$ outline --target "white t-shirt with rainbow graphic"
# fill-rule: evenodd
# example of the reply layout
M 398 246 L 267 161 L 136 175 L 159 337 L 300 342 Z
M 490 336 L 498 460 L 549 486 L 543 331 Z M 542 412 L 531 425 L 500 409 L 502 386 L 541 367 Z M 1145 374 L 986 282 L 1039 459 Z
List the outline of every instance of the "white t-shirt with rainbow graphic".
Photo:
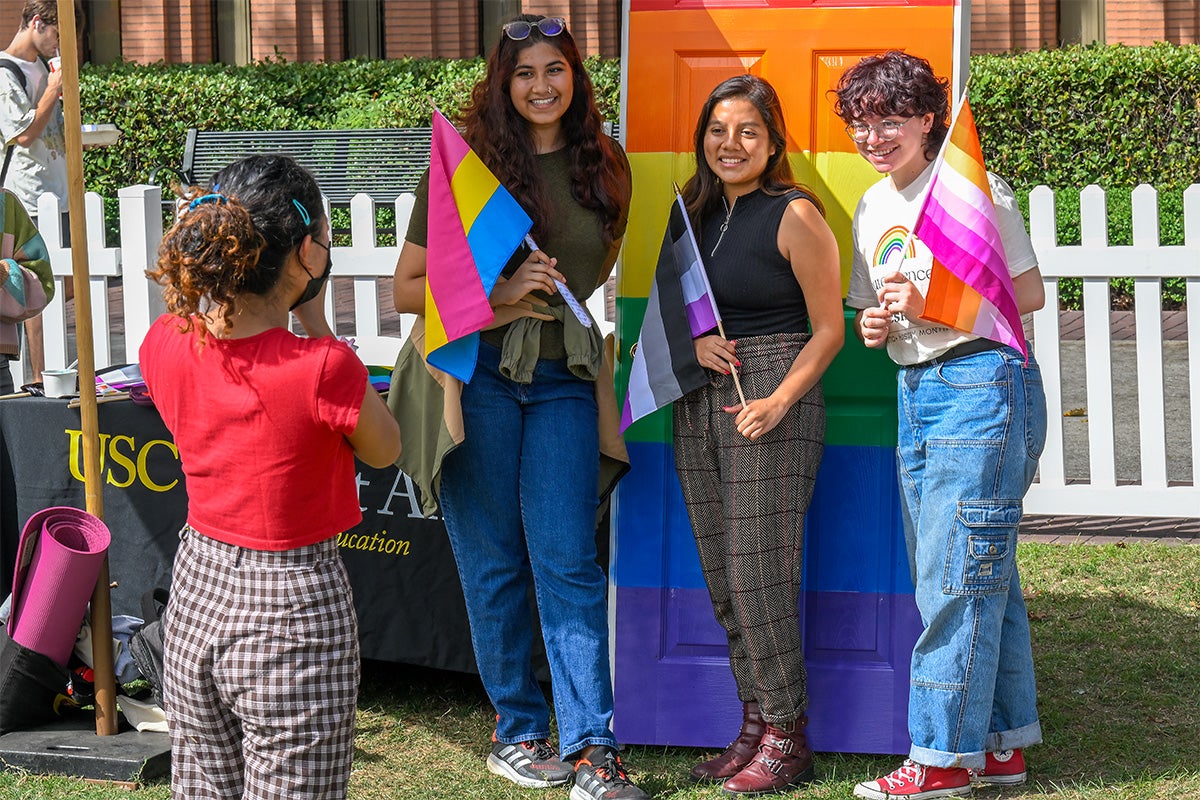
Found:
M 856 209 L 853 227 L 853 262 L 846 304 L 858 310 L 880 304 L 877 293 L 886 276 L 898 269 L 926 296 L 933 259 L 927 247 L 914 236 L 901 259 L 901 251 L 916 217 L 932 172 L 932 162 L 915 181 L 903 190 L 896 191 L 887 176 L 865 191 Z M 973 334 L 935 323 L 898 314 L 893 317 L 887 340 L 888 355 L 899 365 L 916 364 L 936 357 L 957 345 L 979 337 Z M 1011 188 L 1000 177 L 987 173 L 1011 277 L 1015 277 L 1037 266 L 1038 261 Z

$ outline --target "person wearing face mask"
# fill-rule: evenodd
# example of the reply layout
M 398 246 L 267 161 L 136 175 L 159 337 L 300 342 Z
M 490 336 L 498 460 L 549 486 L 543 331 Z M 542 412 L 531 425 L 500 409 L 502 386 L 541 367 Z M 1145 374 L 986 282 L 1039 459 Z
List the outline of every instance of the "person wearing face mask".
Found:
M 438 496 L 463 587 L 477 665 L 498 717 L 486 768 L 526 788 L 573 784 L 572 800 L 640 800 L 648 796 L 628 779 L 611 727 L 613 704 L 609 656 L 605 574 L 597 561 L 595 530 L 601 487 L 600 391 L 612 401 L 614 434 L 617 421 L 611 378 L 602 377 L 603 351 L 596 324 L 585 329 L 564 303 L 554 281 L 563 283 L 582 302 L 600 287 L 611 273 L 625 228 L 631 191 L 629 164 L 618 144 L 605 133 L 578 47 L 561 18 L 523 15 L 507 23 L 462 116 L 466 142 L 530 215 L 537 249 L 518 248 L 489 297 L 497 322 L 482 334 L 475 374 L 461 389 L 462 443 L 443 456 Z M 398 312 L 425 313 L 428 183 L 422 182 L 396 269 L 395 302 Z M 549 706 L 532 668 L 534 627 L 529 601 L 530 589 L 535 597 L 548 661 L 562 757 L 552 744 Z
M 188 515 L 174 563 L 170 600 L 164 615 L 164 701 L 172 747 L 172 797 L 180 799 L 244 797 L 345 798 L 353 750 L 355 708 L 360 673 L 357 625 L 349 581 L 337 550 L 336 535 L 360 522 L 354 457 L 374 467 L 390 466 L 400 453 L 399 429 L 387 406 L 369 384 L 366 368 L 346 344 L 334 338 L 322 311 L 323 287 L 331 269 L 329 221 L 323 212 L 319 188 L 309 173 L 285 155 L 248 156 L 216 173 L 209 190 L 193 190 L 189 206 L 162 240 L 157 268 L 147 274 L 163 286 L 168 312 L 153 323 L 140 349 L 141 373 L 178 449 L 187 484 Z M 289 311 L 294 311 L 309 337 L 296 336 L 289 328 Z

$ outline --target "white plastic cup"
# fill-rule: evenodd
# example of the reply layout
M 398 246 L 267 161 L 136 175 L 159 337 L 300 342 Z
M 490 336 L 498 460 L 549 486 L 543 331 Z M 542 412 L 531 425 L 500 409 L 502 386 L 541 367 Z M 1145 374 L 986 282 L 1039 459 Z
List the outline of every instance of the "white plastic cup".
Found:
M 48 60 L 49 65 L 49 69 L 51 72 L 55 72 L 61 69 L 61 56 L 55 56 Z
M 49 398 L 58 398 L 72 396 L 76 393 L 76 386 L 78 371 L 74 369 L 59 369 L 57 370 L 44 370 L 42 374 L 45 396 Z

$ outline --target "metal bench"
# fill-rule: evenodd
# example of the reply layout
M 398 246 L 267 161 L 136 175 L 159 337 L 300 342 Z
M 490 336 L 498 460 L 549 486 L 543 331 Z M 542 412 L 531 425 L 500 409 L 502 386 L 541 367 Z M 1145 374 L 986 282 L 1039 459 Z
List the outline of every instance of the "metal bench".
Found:
M 312 173 L 332 206 L 345 207 L 356 194 L 365 193 L 377 202 L 392 203 L 402 194 L 413 191 L 429 164 L 431 127 L 409 127 L 403 128 L 320 130 L 250 131 L 204 131 L 193 128 L 188 130 L 181 168 L 158 166 L 150 173 L 149 183 L 156 184 L 159 172 L 168 171 L 185 185 L 206 185 L 213 174 L 239 158 L 257 153 L 283 153 L 291 156 Z M 616 122 L 604 122 L 605 132 L 614 137 L 618 134 Z
M 430 128 L 257 131 L 204 131 L 193 128 L 188 130 L 181 168 L 157 167 L 150 174 L 149 183 L 156 183 L 160 171 L 167 170 L 187 185 L 205 185 L 216 171 L 245 156 L 262 153 L 283 153 L 293 157 L 313 174 L 332 206 L 346 206 L 356 194 L 364 193 L 378 202 L 392 203 L 401 194 L 413 191 L 429 162 Z

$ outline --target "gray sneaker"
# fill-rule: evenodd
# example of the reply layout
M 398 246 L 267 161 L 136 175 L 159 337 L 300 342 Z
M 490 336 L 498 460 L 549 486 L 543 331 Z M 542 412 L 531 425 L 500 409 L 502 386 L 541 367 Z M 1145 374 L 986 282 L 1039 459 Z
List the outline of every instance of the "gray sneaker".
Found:
M 494 743 L 487 761 L 487 770 L 526 788 L 544 788 L 563 785 L 569 782 L 574 774 L 571 766 L 559 758 L 557 751 L 546 739 L 527 741 L 515 744 Z
M 623 766 L 616 750 L 606 746 L 602 746 L 593 751 L 590 759 L 580 758 L 575 767 L 575 782 L 570 794 L 570 800 L 649 800 L 649 795 L 630 781 Z

